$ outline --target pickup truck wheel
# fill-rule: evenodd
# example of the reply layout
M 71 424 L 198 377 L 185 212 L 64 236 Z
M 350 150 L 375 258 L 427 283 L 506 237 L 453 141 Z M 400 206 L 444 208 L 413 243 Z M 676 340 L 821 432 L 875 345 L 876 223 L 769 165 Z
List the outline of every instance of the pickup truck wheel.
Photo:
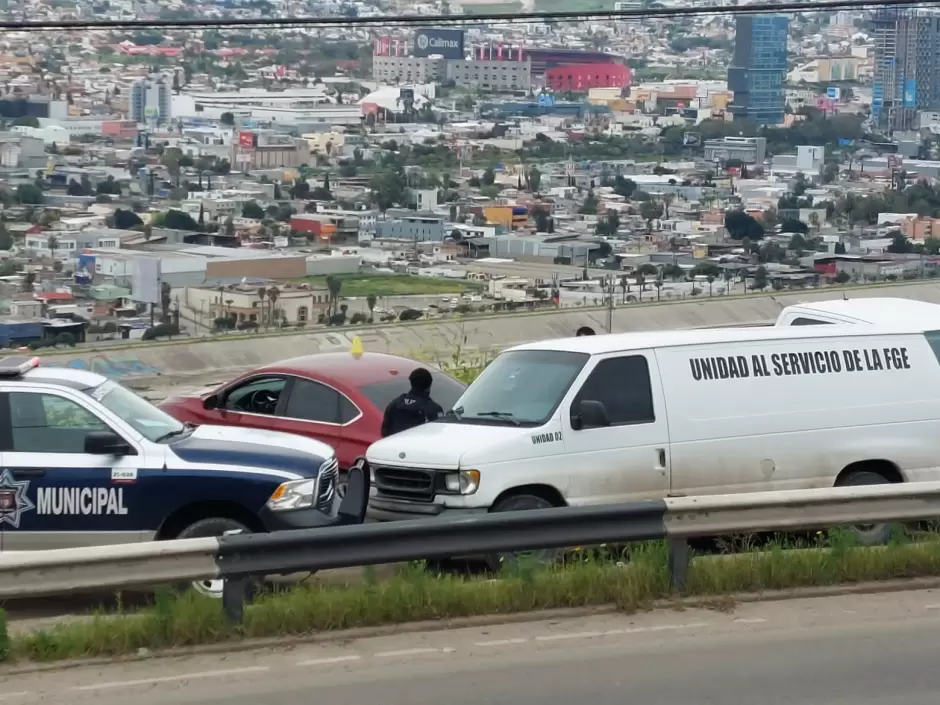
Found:
M 859 546 L 870 546 L 886 544 L 891 538 L 892 526 L 889 522 L 869 525 L 855 525 L 851 529 Z M 876 472 L 864 470 L 860 470 L 851 473 L 839 481 L 838 486 L 856 486 L 892 484 L 887 478 Z
M 540 549 L 535 551 L 504 552 L 489 554 L 484 558 L 488 568 L 494 572 L 499 572 L 506 564 L 531 562 L 538 563 L 554 563 L 562 553 L 559 549 Z M 492 508 L 491 512 L 523 511 L 527 510 L 552 508 L 554 505 L 548 500 L 540 496 L 529 494 L 518 494 L 509 496 L 501 500 Z
M 184 528 L 176 538 L 179 539 L 220 537 L 229 532 L 238 531 L 245 533 L 251 533 L 250 529 L 236 520 L 223 517 L 210 517 L 198 521 Z M 195 581 L 188 585 L 179 586 L 183 589 L 189 588 L 201 594 L 214 599 L 221 599 L 222 595 L 224 580 L 220 579 L 209 579 L 211 580 Z M 250 581 L 248 598 L 256 591 L 257 584 L 253 581 Z

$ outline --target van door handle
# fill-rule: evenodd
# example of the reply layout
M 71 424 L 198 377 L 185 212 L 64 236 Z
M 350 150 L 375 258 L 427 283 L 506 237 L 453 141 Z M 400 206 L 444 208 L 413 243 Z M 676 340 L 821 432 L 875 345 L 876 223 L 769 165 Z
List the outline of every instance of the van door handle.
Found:
M 657 449 L 658 459 L 658 468 L 663 470 L 666 466 L 666 450 L 662 448 Z

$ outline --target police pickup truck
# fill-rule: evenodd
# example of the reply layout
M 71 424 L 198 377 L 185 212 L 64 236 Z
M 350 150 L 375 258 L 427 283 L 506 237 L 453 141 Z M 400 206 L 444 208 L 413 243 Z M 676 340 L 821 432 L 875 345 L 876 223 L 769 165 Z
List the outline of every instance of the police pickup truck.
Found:
M 333 450 L 322 442 L 290 434 L 246 428 L 184 425 L 121 385 L 98 374 L 76 369 L 40 366 L 40 359 L 18 356 L 0 359 L 0 551 L 22 551 L 113 544 L 151 540 L 216 536 L 232 531 L 256 532 L 315 527 L 329 523 L 335 515 L 337 464 Z M 219 594 L 221 583 L 211 582 L 196 586 L 207 594 Z

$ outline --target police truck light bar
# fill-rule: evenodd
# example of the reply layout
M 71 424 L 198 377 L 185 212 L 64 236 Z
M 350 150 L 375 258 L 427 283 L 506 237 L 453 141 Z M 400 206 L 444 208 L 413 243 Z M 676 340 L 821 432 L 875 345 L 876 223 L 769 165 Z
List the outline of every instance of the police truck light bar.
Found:
M 40 357 L 14 356 L 9 356 L 0 359 L 0 377 L 18 377 L 35 368 L 40 365 Z

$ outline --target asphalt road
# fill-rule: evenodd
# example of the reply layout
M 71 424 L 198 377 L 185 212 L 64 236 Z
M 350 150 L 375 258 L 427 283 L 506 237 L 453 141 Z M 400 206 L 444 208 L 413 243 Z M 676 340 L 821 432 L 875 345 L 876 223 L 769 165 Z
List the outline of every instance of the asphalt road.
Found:
M 1 677 L 0 702 L 19 705 L 36 702 L 108 705 L 164 705 L 307 705 L 311 702 L 348 705 L 378 702 L 387 705 L 545 705 L 649 703 L 664 705 L 926 705 L 940 698 L 940 673 L 935 652 L 940 631 L 940 592 L 921 591 L 883 595 L 809 599 L 743 605 L 731 612 L 700 610 L 663 611 L 631 616 L 614 615 L 381 637 L 284 649 L 130 663 L 41 674 Z

